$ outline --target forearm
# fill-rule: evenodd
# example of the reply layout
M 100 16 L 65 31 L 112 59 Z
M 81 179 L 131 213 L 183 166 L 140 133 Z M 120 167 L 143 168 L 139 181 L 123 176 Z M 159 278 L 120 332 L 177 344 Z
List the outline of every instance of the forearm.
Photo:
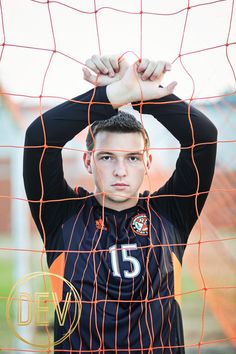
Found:
M 202 113 L 194 107 L 189 107 L 189 105 L 182 101 L 176 96 L 172 94 L 157 100 L 153 100 L 154 104 L 144 103 L 142 107 L 142 113 L 152 115 L 180 142 L 181 146 L 179 157 L 176 164 L 176 169 L 174 177 L 173 193 L 180 194 L 190 194 L 196 192 L 198 183 L 198 174 L 199 176 L 199 191 L 208 191 L 210 187 L 214 171 L 216 152 L 217 130 L 213 123 Z M 140 108 L 139 103 L 135 101 L 134 109 L 139 110 Z
M 50 146 L 63 146 L 90 123 L 94 122 L 96 120 L 103 120 L 110 117 L 116 113 L 109 101 L 106 94 L 106 87 L 100 87 L 95 90 L 91 90 L 69 101 L 67 101 L 53 108 L 42 115 L 42 120 L 40 116 L 28 127 L 26 134 L 26 141 L 27 145 L 42 145 L 46 144 Z M 45 138 L 43 131 L 43 125 L 45 128 Z
M 207 142 L 214 142 L 217 138 L 217 131 L 214 125 L 202 112 L 182 101 L 176 95 L 172 94 L 159 99 L 151 101 L 154 103 L 150 103 L 143 102 L 142 109 L 142 114 L 151 114 L 164 126 L 168 129 L 173 136 L 179 141 L 182 147 L 190 146 L 194 143 L 195 144 Z M 134 102 L 133 109 L 140 111 L 140 102 Z M 192 136 L 192 126 L 194 134 Z
M 131 102 L 132 101 L 132 97 L 130 93 L 131 93 L 123 84 L 121 80 L 109 84 L 106 88 L 107 96 L 114 109 L 116 109 Z
M 44 188 L 44 196 L 46 199 L 61 196 L 66 189 L 64 181 L 62 164 L 61 149 L 65 144 L 88 125 L 89 117 L 91 123 L 96 120 L 103 120 L 110 117 L 116 113 L 107 98 L 106 91 L 106 87 L 97 88 L 93 98 L 94 90 L 91 90 L 81 95 L 70 101 L 67 101 L 62 104 L 57 106 L 43 114 L 42 119 L 39 117 L 33 122 L 27 130 L 25 138 L 24 163 L 24 176 L 26 192 L 29 199 L 41 199 L 42 188 L 40 178 L 40 168 L 42 173 Z M 88 107 L 91 101 L 99 103 L 93 103 Z M 40 164 L 41 158 L 43 162 Z M 54 146 L 59 148 L 53 148 Z

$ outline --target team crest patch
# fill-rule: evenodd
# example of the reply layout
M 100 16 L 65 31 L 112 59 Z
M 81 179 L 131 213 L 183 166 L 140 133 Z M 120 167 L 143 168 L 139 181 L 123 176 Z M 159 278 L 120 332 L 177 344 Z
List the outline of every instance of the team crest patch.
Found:
M 96 220 L 96 229 L 101 230 L 107 231 L 107 227 L 104 225 L 104 221 L 100 218 L 101 219 Z
M 143 236 L 147 236 L 148 234 L 148 220 L 146 214 L 138 214 L 132 219 L 131 226 L 132 230 L 137 234 Z

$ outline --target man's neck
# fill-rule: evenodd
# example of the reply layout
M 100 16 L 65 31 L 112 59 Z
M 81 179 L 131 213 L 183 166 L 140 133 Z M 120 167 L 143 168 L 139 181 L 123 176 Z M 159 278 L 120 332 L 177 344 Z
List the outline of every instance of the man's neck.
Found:
M 97 196 L 95 192 L 95 197 L 99 204 L 104 207 L 118 211 L 122 211 L 123 210 L 128 209 L 137 205 L 138 199 L 139 199 L 138 196 L 136 197 L 129 198 L 123 201 L 116 201 L 112 200 L 108 197 L 103 194 L 97 194 Z

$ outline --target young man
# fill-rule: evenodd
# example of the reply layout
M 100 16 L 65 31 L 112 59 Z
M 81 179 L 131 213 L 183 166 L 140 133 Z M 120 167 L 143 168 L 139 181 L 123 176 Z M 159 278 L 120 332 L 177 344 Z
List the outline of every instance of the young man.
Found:
M 144 59 L 129 67 L 124 60 L 119 62 L 117 57 L 104 57 L 94 56 L 85 63 L 95 74 L 84 68 L 84 79 L 94 84 L 96 88 L 58 106 L 43 114 L 43 124 L 40 118 L 36 119 L 27 130 L 25 145 L 35 147 L 25 149 L 24 160 L 24 174 L 25 186 L 32 214 L 47 249 L 47 259 L 50 270 L 68 279 L 77 289 L 82 301 L 81 317 L 78 326 L 61 344 L 55 347 L 55 352 L 64 353 L 175 353 L 184 353 L 184 343 L 181 314 L 178 302 L 180 293 L 177 281 L 188 237 L 205 203 L 214 172 L 217 134 L 215 126 L 199 111 L 183 102 L 172 94 L 175 82 L 164 88 L 159 85 L 163 76 L 171 68 L 169 63 L 151 61 Z M 145 174 L 150 169 L 152 158 L 148 150 L 149 142 L 146 131 L 131 115 L 117 112 L 117 108 L 131 101 L 134 109 L 153 116 L 171 132 L 182 146 L 173 174 L 166 184 L 152 194 L 147 191 L 140 195 L 139 190 Z M 89 173 L 93 175 L 95 187 L 93 194 L 80 187 L 75 191 L 69 187 L 63 176 L 61 148 L 79 132 L 95 120 L 90 129 L 87 139 L 88 152 L 84 153 L 84 164 Z M 55 341 L 61 338 L 69 329 L 74 309 L 71 305 L 65 324 L 61 327 L 56 317 L 54 327 Z M 65 284 L 59 295 L 60 300 L 65 298 Z

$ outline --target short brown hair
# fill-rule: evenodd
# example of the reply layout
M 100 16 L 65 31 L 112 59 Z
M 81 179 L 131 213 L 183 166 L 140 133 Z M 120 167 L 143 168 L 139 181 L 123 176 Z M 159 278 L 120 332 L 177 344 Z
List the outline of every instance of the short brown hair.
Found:
M 123 133 L 128 133 L 137 132 L 142 134 L 144 141 L 144 147 L 147 148 L 150 146 L 149 136 L 146 130 L 140 122 L 131 114 L 127 113 L 123 111 L 119 111 L 117 114 L 108 119 L 100 121 L 96 121 L 91 124 L 91 132 L 89 128 L 89 130 L 86 139 L 86 146 L 88 151 L 92 151 L 94 147 L 94 139 L 97 133 L 103 131 Z M 92 135 L 91 133 L 92 130 Z

